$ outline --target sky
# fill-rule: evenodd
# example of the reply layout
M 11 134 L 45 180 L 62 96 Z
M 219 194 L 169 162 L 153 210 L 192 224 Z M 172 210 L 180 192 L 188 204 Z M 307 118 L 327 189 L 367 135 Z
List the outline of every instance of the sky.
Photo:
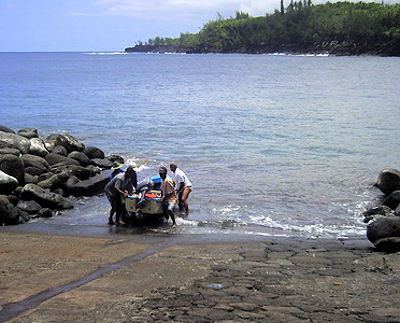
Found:
M 221 14 L 225 19 L 235 15 L 236 11 L 246 12 L 253 16 L 261 16 L 280 8 L 280 0 L 0 0 L 0 52 L 80 51 L 123 51 L 125 47 L 132 46 L 138 41 L 146 41 L 157 36 L 166 37 L 178 37 L 181 32 L 197 33 L 206 22 L 217 18 L 217 13 Z M 324 0 L 313 0 L 314 5 Z M 285 0 L 285 4 L 289 4 L 290 0 Z

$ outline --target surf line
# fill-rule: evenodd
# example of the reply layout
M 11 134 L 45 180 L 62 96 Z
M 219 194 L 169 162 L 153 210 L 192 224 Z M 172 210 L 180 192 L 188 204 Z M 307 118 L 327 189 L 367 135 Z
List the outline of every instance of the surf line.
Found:
M 183 239 L 173 239 L 172 241 L 168 241 L 151 248 L 145 250 L 139 253 L 122 259 L 113 263 L 101 266 L 95 271 L 76 281 L 71 282 L 61 286 L 50 288 L 31 296 L 21 301 L 12 303 L 5 304 L 0 311 L 0 323 L 10 320 L 17 317 L 27 311 L 38 307 L 42 303 L 51 298 L 79 287 L 99 278 L 106 274 L 142 260 L 159 252 L 164 249 L 183 242 Z

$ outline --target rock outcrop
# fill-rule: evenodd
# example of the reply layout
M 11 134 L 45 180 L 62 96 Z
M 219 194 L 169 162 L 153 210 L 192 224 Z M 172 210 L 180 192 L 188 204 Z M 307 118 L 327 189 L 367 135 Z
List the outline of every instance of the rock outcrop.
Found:
M 391 168 L 382 170 L 379 175 L 376 185 L 385 195 L 381 198 L 381 204 L 364 212 L 365 222 L 369 223 L 367 229 L 367 237 L 379 251 L 392 252 L 400 251 L 400 171 Z
M 0 125 L 0 224 L 10 225 L 17 224 L 39 216 L 52 216 L 54 210 L 65 210 L 73 207 L 73 203 L 68 197 L 92 196 L 102 192 L 109 179 L 110 171 L 105 171 L 111 167 L 114 160 L 124 163 L 123 158 L 117 155 L 106 156 L 101 149 L 91 146 L 87 147 L 73 136 L 66 134 L 53 134 L 45 138 L 40 137 L 36 128 L 26 128 L 15 131 L 5 126 Z

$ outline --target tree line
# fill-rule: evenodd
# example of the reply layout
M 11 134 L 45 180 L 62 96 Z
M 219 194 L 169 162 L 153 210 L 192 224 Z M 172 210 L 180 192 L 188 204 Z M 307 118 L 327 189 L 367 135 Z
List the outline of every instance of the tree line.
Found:
M 367 54 L 391 56 L 400 56 L 400 4 L 387 5 L 383 3 L 341 2 L 313 5 L 310 0 L 291 1 L 286 8 L 281 0 L 281 7 L 272 14 L 259 17 L 253 17 L 244 12 L 236 12 L 236 16 L 224 19 L 219 13 L 217 19 L 207 22 L 198 33 L 182 33 L 176 38 L 164 38 L 158 36 L 145 42 L 138 41 L 135 46 L 126 48 L 126 52 L 174 52 L 197 53 L 272 53 L 276 52 L 297 53 L 328 53 L 340 55 L 354 55 Z

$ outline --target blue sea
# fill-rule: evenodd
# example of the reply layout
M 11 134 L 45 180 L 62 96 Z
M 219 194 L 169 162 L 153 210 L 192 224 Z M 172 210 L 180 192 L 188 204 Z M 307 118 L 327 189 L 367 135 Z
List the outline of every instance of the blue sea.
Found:
M 0 53 L 0 123 L 16 130 L 27 127 L 37 128 L 41 136 L 62 132 L 71 134 L 87 144 L 102 148 L 107 154 L 116 153 L 141 165 L 139 180 L 157 173 L 158 167 L 174 160 L 193 182 L 193 191 L 189 198 L 191 212 L 187 218 L 179 216 L 175 233 L 194 234 L 212 233 L 275 236 L 317 237 L 343 239 L 365 235 L 366 226 L 361 214 L 381 194 L 372 185 L 383 168 L 389 167 L 400 168 L 399 140 L 400 136 L 400 58 L 354 57 L 221 54 L 217 55 L 130 54 L 117 53 Z M 108 202 L 104 196 L 75 200 L 75 209 L 49 219 L 39 219 L 34 221 L 64 227 L 98 228 L 107 230 Z M 155 232 L 170 231 L 169 227 L 147 229 Z

